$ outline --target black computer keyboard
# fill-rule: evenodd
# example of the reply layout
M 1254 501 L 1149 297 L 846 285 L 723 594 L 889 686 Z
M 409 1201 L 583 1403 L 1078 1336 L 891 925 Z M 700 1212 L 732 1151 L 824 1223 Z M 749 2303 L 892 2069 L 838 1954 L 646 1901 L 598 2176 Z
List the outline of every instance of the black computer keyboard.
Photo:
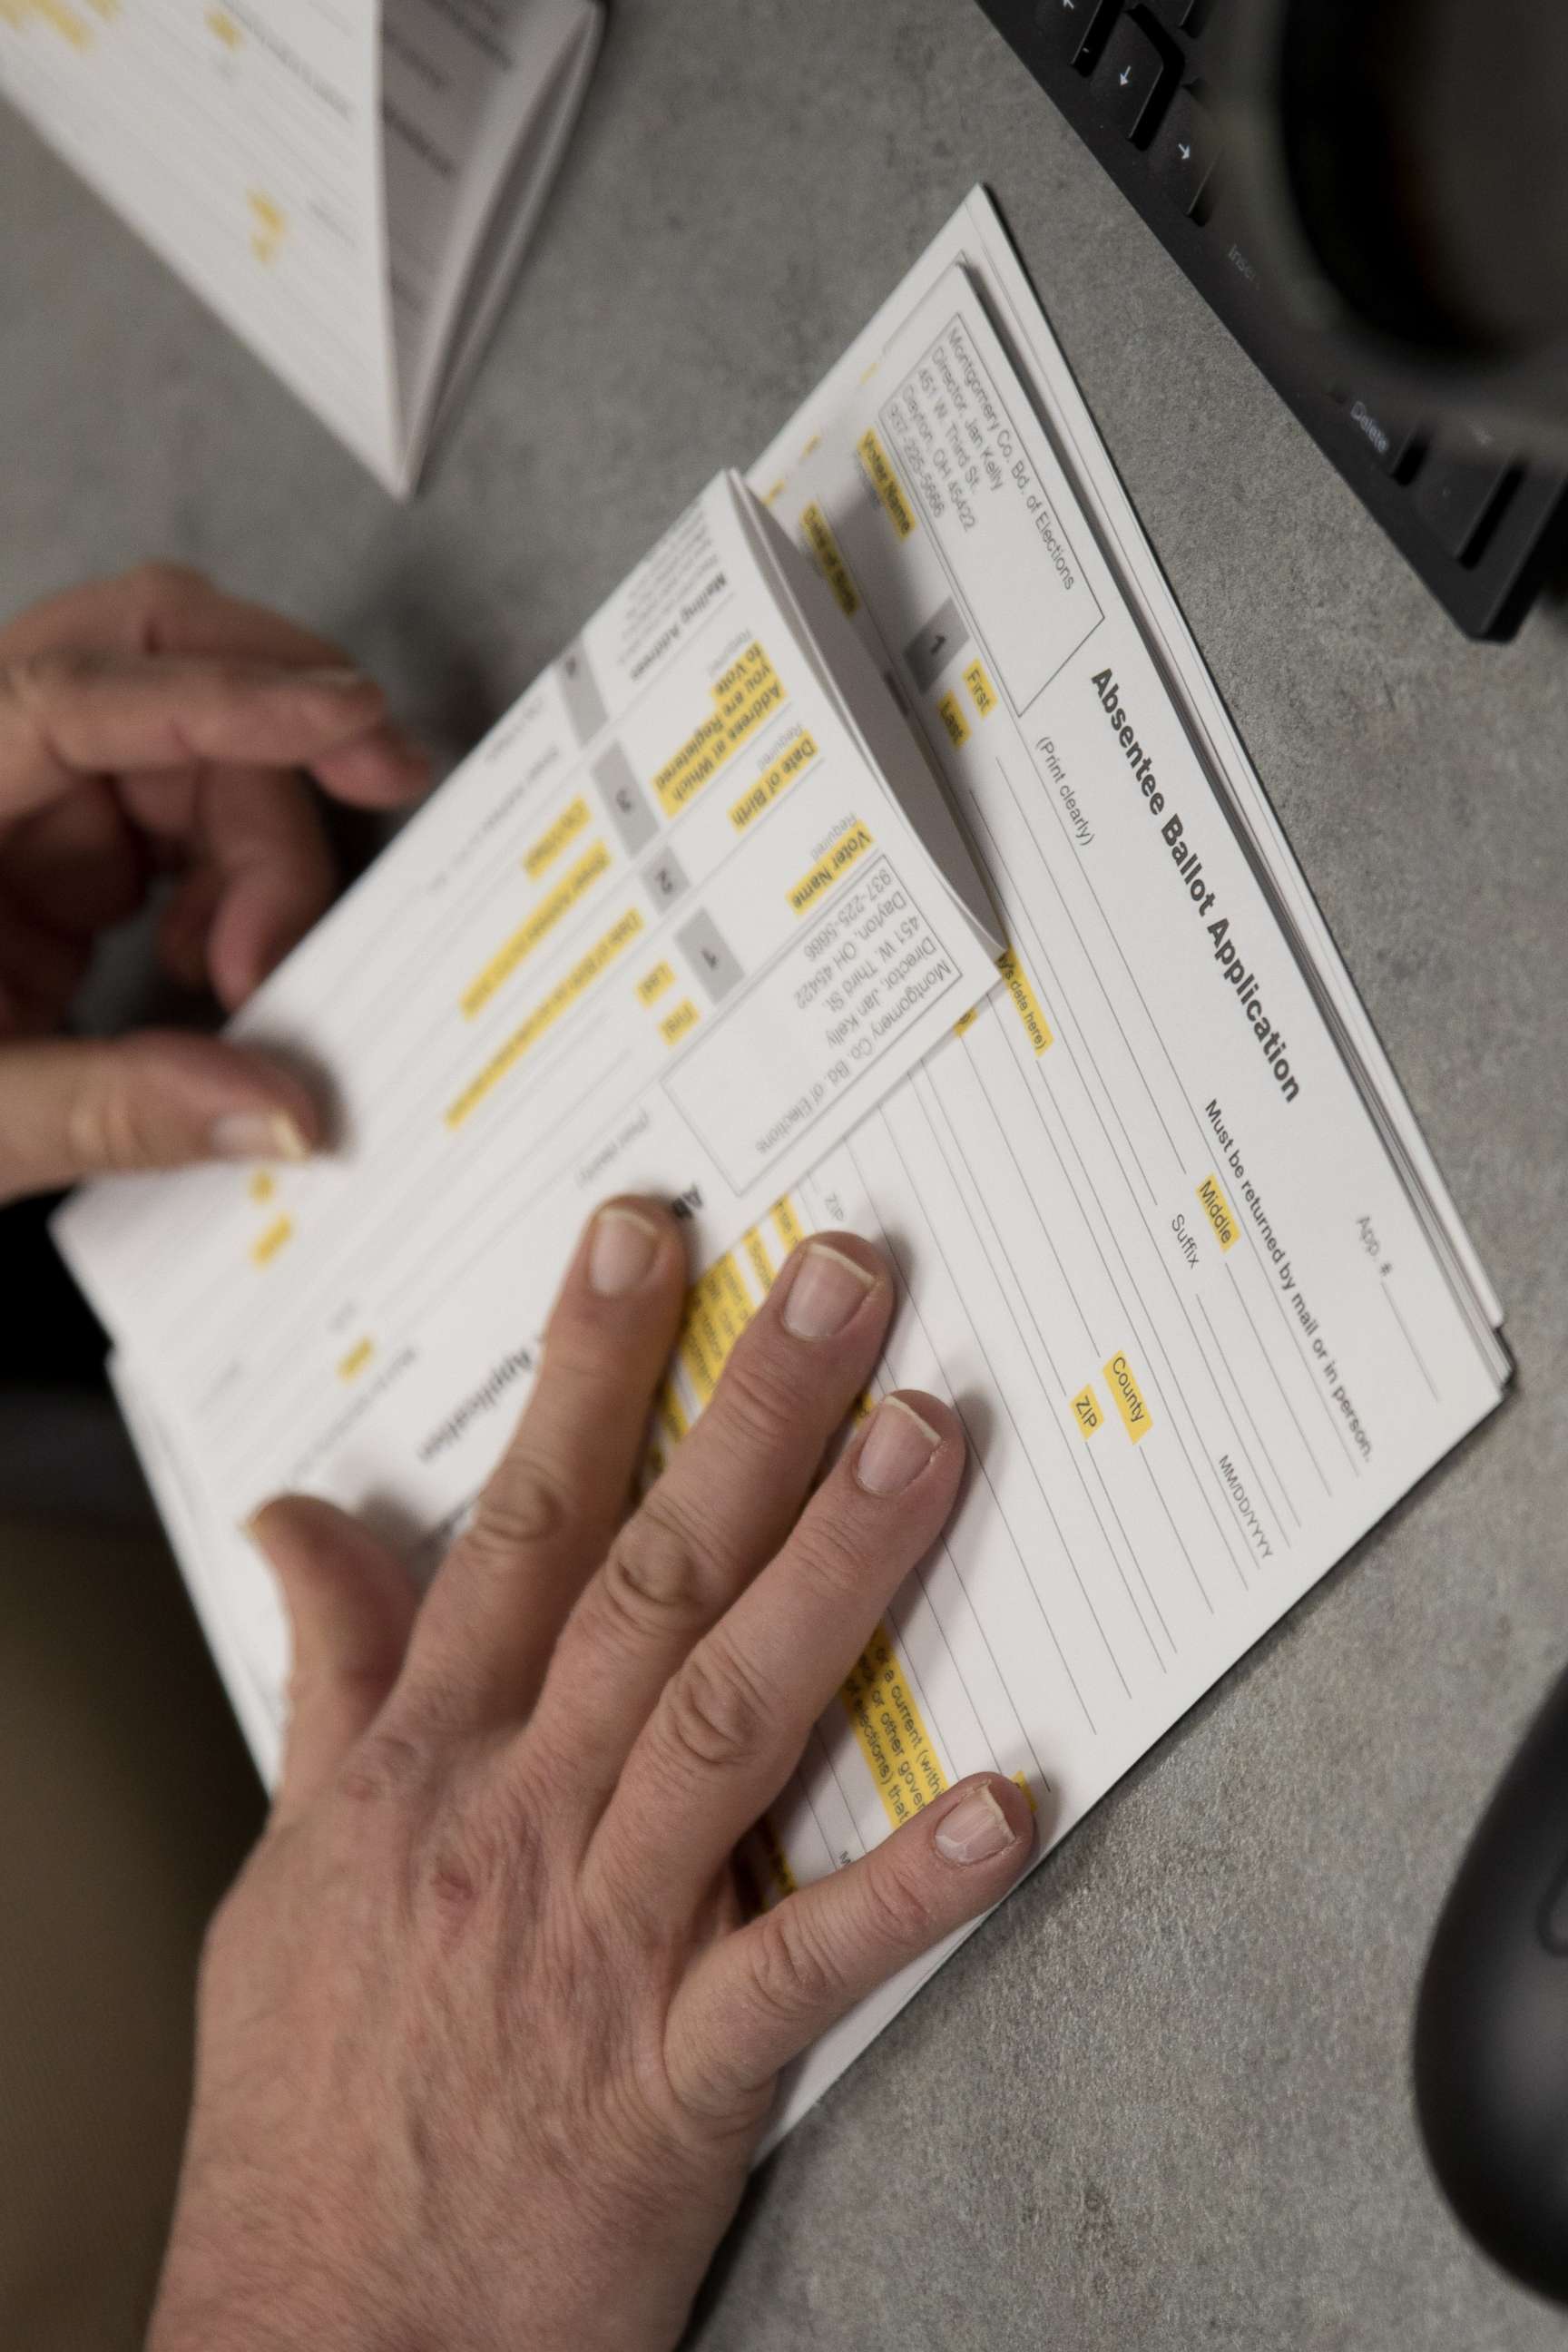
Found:
M 979 0 L 982 5 L 1113 180 L 1260 368 L 1435 595 L 1469 636 L 1498 639 L 1512 635 L 1568 537 L 1568 485 L 1562 474 L 1524 458 L 1481 426 L 1432 422 L 1419 414 L 1391 415 L 1384 399 L 1354 383 L 1322 381 L 1321 355 L 1295 349 L 1245 222 L 1232 208 L 1208 41 L 1218 13 L 1230 0 Z

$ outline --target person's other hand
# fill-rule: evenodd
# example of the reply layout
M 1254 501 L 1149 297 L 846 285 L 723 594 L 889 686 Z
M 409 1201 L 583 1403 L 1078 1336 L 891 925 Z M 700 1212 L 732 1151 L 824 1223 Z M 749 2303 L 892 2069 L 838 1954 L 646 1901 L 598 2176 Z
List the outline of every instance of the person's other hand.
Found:
M 229 600 L 195 572 L 154 564 L 42 604 L 0 632 L 0 1201 L 106 1169 L 174 1165 L 208 1157 L 300 1157 L 319 1137 L 320 1112 L 296 1076 L 215 1038 L 155 1031 L 106 1042 L 57 1036 L 100 932 L 135 911 L 159 873 L 176 876 L 159 924 L 159 960 L 182 982 L 210 986 L 227 1011 L 238 1006 L 331 903 L 332 865 L 302 770 L 341 801 L 384 808 L 416 798 L 429 782 L 426 760 L 386 719 L 383 693 L 337 647 L 264 609 Z
M 586 1234 L 555 1307 L 537 1386 L 505 1459 L 418 1609 L 401 1565 L 358 1524 L 319 1500 L 279 1500 L 254 1525 L 289 1602 L 296 1650 L 288 1753 L 268 1830 L 215 1923 L 203 1967 L 195 2105 L 152 2352 L 654 2352 L 675 2342 L 707 2261 L 733 2210 L 782 2067 L 881 1980 L 1001 1897 L 1033 1843 L 1028 1800 L 1001 1775 L 978 1775 L 945 1791 L 866 1856 L 746 1920 L 731 1868 L 734 1846 L 784 1786 L 814 1725 L 954 1504 L 964 1453 L 954 1412 L 922 1393 L 884 1398 L 814 1491 L 825 1454 L 878 1358 L 893 1301 L 884 1260 L 862 1239 L 832 1234 L 799 1246 L 734 1349 L 712 1402 L 638 1509 L 625 1508 L 653 1392 L 677 1329 L 687 1276 L 679 1225 L 648 1201 L 605 1208 Z

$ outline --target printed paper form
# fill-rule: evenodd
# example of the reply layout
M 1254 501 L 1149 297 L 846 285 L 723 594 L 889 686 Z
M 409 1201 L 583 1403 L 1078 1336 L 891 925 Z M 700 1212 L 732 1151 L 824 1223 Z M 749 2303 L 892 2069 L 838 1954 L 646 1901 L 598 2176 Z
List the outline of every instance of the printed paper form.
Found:
M 510 285 L 510 273 L 553 174 L 552 150 L 570 131 L 602 27 L 601 12 L 584 0 L 384 0 L 382 114 L 384 131 L 387 225 L 403 434 L 412 476 L 437 409 L 465 373 Z
M 0 90 L 24 108 L 79 172 L 345 441 L 395 485 L 398 476 L 399 441 L 383 246 L 379 121 L 379 9 L 325 0 L 4 0 L 0 7 Z
M 886 1234 L 910 1286 L 879 1382 L 921 1383 L 952 1396 L 969 1424 L 976 1467 L 949 1537 L 906 1589 L 834 1705 L 755 1863 L 773 1893 L 864 1847 L 959 1771 L 996 1762 L 1027 1780 L 1049 1839 L 1059 1834 L 1496 1396 L 1497 1365 L 1358 1096 L 1323 1101 L 1321 1012 L 1267 920 L 1232 983 L 1205 927 L 1255 936 L 1258 885 L 1203 779 L 1121 598 L 1128 596 L 1201 726 L 1206 753 L 1268 837 L 1273 823 L 990 208 L 973 199 L 753 477 L 889 668 L 959 788 L 1011 920 L 1005 972 L 983 1013 L 705 1271 L 660 1412 L 662 1446 L 678 1442 L 795 1233 L 838 1218 Z M 1102 617 L 1030 706 L 993 643 L 987 593 L 945 544 L 907 437 L 919 420 L 894 406 L 948 318 L 961 318 L 995 399 L 1017 393 L 963 280 L 952 309 L 942 276 L 958 259 L 984 289 L 1092 500 L 1092 529 L 1049 452 L 1020 434 L 1057 551 L 1037 533 L 1052 578 L 1022 581 L 1064 645 L 1087 608 L 1061 581 L 1075 561 Z M 184 1429 L 149 1425 L 140 1381 L 132 1403 L 153 1473 L 258 1755 L 275 1755 L 283 1644 L 267 1585 L 195 1477 Z M 941 1955 L 867 2005 L 805 2062 L 780 2116 L 783 2130 L 899 2007 Z M 1332 981 L 1335 1010 L 1369 1065 L 1376 1044 L 1277 832 L 1275 869 Z M 526 1376 L 526 1350 L 512 1350 L 446 1416 L 452 1447 L 510 1415 Z M 1175 811 L 1210 874 L 1194 899 L 1162 832 Z M 1295 1169 L 1296 1114 L 1307 1103 L 1342 1148 Z M 1125 861 L 1126 889 L 1089 896 L 1093 851 L 1110 843 Z M 1105 813 L 1096 842 L 1075 831 L 1060 784 Z M 1437 1395 L 1394 1349 L 1395 1308 L 1405 1316 Z M 1073 728 L 1050 723 L 1108 666 L 1113 674 Z M 950 629 L 926 627 L 948 596 L 967 645 L 944 675 Z M 1265 1041 L 1281 1036 L 1298 1093 L 1288 1101 Z M 1440 1221 L 1455 1265 L 1475 1263 L 1450 1209 Z M 1035 734 L 1050 734 L 1063 777 L 1040 765 Z M 1405 1113 L 1397 1141 L 1415 1162 L 1424 1150 Z M 1267 1016 L 1263 1038 L 1247 1022 L 1248 995 Z M 359 1472 L 369 1491 L 378 1446 L 369 1443 Z M 937 322 L 910 316 L 934 288 Z M 1165 803 L 1142 794 L 1145 758 Z M 1172 1066 L 1149 1045 L 1156 1016 Z
M 110 1328 L 132 1342 L 133 1366 L 210 1514 L 224 1566 L 251 1589 L 268 1657 L 281 1663 L 281 1631 L 265 1575 L 233 1531 L 268 1492 L 301 1484 L 360 1508 L 432 1557 L 489 1471 L 515 1413 L 552 1288 L 587 1208 L 612 1190 L 648 1190 L 676 1200 L 690 1219 L 700 1263 L 723 1252 L 989 985 L 994 946 L 964 903 L 964 855 L 927 766 L 832 607 L 837 659 L 803 636 L 801 612 L 821 591 L 733 477 L 720 478 L 235 1024 L 236 1033 L 305 1056 L 336 1090 L 340 1150 L 306 1167 L 205 1171 L 88 1191 L 59 1219 L 60 1240 Z M 899 792 L 868 756 L 889 716 Z M 935 866 L 910 811 L 945 855 Z
M 594 57 L 602 17 L 590 0 L 407 0 L 350 6 L 345 0 L 0 0 L 0 83 L 87 178 L 395 492 L 411 488 L 438 402 L 455 391 L 487 333 L 548 186 Z
M 1499 1360 L 1356 1092 L 1172 705 L 1089 520 L 984 311 L 1002 241 L 987 208 L 974 204 L 752 475 L 897 678 L 954 785 L 1011 936 L 1003 988 L 809 1180 L 799 1213 L 884 1233 L 909 1289 L 878 1385 L 922 1384 L 952 1398 L 968 1423 L 976 1468 L 948 1537 L 889 1613 L 871 1742 L 852 1702 L 868 1662 L 827 1717 L 759 1855 L 759 1876 L 777 1893 L 851 1857 L 953 1777 L 992 1764 L 1026 1779 L 1048 1841 L 1058 1835 L 1498 1398 Z M 800 2068 L 776 2126 L 784 2130 L 930 1971 L 927 1963 L 826 2040 Z M 1057 356 L 1053 393 L 1072 391 Z

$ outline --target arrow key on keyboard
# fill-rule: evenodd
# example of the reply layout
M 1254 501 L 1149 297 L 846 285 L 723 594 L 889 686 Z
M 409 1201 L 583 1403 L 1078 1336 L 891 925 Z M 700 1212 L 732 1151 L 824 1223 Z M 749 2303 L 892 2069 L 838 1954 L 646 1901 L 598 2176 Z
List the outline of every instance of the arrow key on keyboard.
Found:
M 1196 205 L 1218 155 L 1218 142 L 1214 120 L 1189 89 L 1178 89 L 1149 148 L 1151 172 L 1180 212 L 1190 215 Z
M 1149 119 L 1165 77 L 1165 60 L 1153 40 L 1131 17 L 1124 16 L 1116 25 L 1090 79 L 1090 89 L 1101 114 L 1129 140 L 1135 140 Z
M 1115 0 L 1037 0 L 1034 16 L 1035 31 L 1060 62 L 1085 68 L 1091 60 L 1092 47 L 1114 11 Z

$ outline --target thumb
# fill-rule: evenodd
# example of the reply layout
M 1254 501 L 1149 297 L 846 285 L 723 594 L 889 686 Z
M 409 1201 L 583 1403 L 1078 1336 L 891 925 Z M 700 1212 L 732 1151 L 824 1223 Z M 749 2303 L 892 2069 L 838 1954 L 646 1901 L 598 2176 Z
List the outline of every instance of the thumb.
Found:
M 321 1116 L 303 1083 L 274 1062 L 219 1040 L 179 1032 L 147 1031 L 112 1041 L 34 1040 L 0 1046 L 0 1202 L 66 1185 L 97 1172 L 171 1168 L 212 1159 L 301 1160 L 321 1138 Z
M 275 1822 L 288 1818 L 324 1786 L 383 1706 L 403 1663 L 417 1605 L 414 1584 L 400 1560 L 358 1520 L 324 1500 L 296 1494 L 271 1501 L 255 1516 L 248 1531 L 278 1577 L 289 1618 L 293 1642 L 288 1737 L 274 1811 Z

